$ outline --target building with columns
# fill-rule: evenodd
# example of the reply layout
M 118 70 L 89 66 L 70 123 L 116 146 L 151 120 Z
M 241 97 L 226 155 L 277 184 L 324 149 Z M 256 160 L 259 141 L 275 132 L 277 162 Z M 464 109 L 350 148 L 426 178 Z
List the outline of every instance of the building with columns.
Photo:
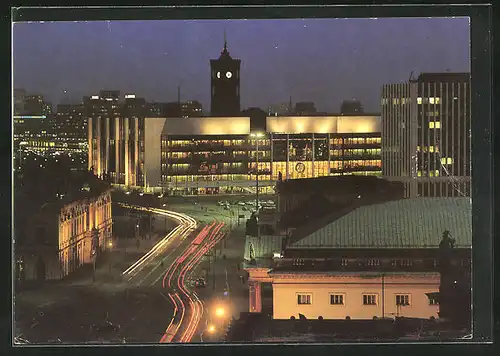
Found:
M 462 291 L 461 313 L 470 314 L 470 303 L 472 223 L 470 198 L 414 198 L 362 206 L 330 223 L 312 228 L 292 231 L 290 236 L 274 236 L 248 237 L 245 249 L 245 269 L 249 274 L 249 312 L 262 312 L 262 289 L 267 286 L 273 289 L 272 315 L 274 319 L 299 318 L 299 313 L 312 320 L 321 317 L 325 319 L 366 319 L 402 316 L 414 318 L 438 318 L 440 295 L 456 295 L 458 290 Z M 450 232 L 454 240 L 451 253 L 445 262 L 440 249 L 446 230 Z M 453 274 L 448 270 L 443 273 L 443 265 L 452 265 Z M 451 287 L 442 288 L 448 284 L 451 278 Z
M 103 184 L 94 183 L 89 186 L 85 186 L 83 191 L 73 195 L 69 199 L 61 195 L 58 200 L 43 204 L 34 214 L 30 214 L 30 223 L 22 226 L 17 226 L 15 231 L 16 279 L 21 282 L 25 280 L 42 280 L 61 279 L 77 270 L 81 265 L 93 263 L 98 254 L 111 248 L 112 230 L 111 194 L 109 189 Z
M 381 171 L 380 149 L 381 145 L 380 128 L 380 117 L 372 115 L 359 116 L 314 116 L 266 117 L 266 132 L 251 132 L 249 117 L 151 118 L 118 118 L 109 128 L 106 119 L 95 125 L 89 123 L 89 143 L 92 148 L 89 152 L 89 166 L 99 177 L 107 177 L 112 183 L 126 187 L 133 187 L 156 191 L 163 191 L 169 194 L 214 194 L 234 191 L 255 193 L 257 174 L 259 178 L 259 193 L 273 192 L 277 180 L 317 177 L 336 175 L 379 175 Z

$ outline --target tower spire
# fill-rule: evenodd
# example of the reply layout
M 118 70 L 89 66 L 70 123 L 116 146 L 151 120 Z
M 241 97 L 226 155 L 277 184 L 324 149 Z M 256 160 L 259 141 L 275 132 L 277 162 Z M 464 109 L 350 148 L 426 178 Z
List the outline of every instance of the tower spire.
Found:
M 226 35 L 226 31 L 224 28 L 224 52 L 227 52 L 227 40 Z

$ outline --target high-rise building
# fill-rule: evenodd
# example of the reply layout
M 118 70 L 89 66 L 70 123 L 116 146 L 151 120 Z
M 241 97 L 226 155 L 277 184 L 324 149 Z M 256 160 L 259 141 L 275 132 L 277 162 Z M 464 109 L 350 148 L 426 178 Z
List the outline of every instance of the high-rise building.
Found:
M 297 102 L 295 106 L 294 113 L 295 115 L 304 116 L 311 115 L 315 115 L 317 111 L 313 102 Z
M 385 177 L 406 182 L 406 197 L 470 196 L 471 190 L 471 106 L 470 73 L 423 73 L 415 80 L 411 80 L 407 83 L 384 85 L 382 93 L 382 172 Z
M 202 104 L 197 101 L 189 100 L 185 102 L 169 102 L 164 105 L 164 111 L 165 117 L 181 117 L 185 118 L 194 117 L 202 117 L 203 115 L 202 108 Z
M 144 119 L 148 112 L 145 100 L 141 98 L 136 98 L 134 94 L 127 94 L 123 103 L 119 103 L 120 91 L 101 91 L 99 95 L 93 96 L 85 100 L 85 114 L 88 118 L 88 142 L 89 146 L 88 161 L 88 168 L 94 172 L 98 177 L 116 184 L 141 186 L 143 181 L 142 168 L 140 162 L 144 162 Z
M 27 93 L 25 89 L 18 88 L 20 89 L 14 89 L 14 115 L 21 115 L 24 113 L 25 107 L 25 97 Z
M 351 99 L 353 100 L 344 100 L 341 105 L 341 114 L 344 115 L 355 115 L 360 114 L 364 112 L 363 106 L 362 106 L 361 102 L 355 99 Z
M 240 114 L 240 70 L 241 60 L 232 58 L 227 49 L 227 42 L 225 39 L 224 48 L 219 58 L 210 60 L 211 70 L 211 112 L 212 116 L 226 117 L 231 116 L 236 116 Z
M 202 109 L 202 105 L 200 102 L 193 100 L 188 100 L 188 101 L 181 103 L 181 116 L 185 118 L 192 117 L 202 117 L 203 115 Z
M 148 115 L 146 116 L 153 117 L 164 117 L 166 116 L 165 111 L 166 103 L 153 102 L 151 103 L 147 103 L 146 106 Z
M 18 105 L 17 109 L 22 111 L 15 115 L 32 116 L 40 116 L 45 115 L 47 116 L 53 114 L 52 104 L 49 102 L 45 102 L 42 95 L 28 95 L 26 94 L 22 95 L 18 94 L 21 95 L 16 98 Z
M 292 110 L 291 103 L 286 102 L 278 104 L 268 106 L 268 115 L 271 116 L 282 116 L 287 115 L 292 113 Z

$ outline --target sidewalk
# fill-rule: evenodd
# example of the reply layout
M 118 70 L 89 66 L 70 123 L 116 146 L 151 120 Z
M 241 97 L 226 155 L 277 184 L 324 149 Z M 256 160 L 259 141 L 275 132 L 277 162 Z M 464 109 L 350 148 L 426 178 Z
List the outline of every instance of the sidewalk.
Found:
M 126 239 L 117 239 L 111 251 L 105 253 L 101 262 L 96 266 L 95 277 L 95 282 L 93 279 L 92 265 L 84 266 L 62 282 L 69 285 L 78 286 L 87 286 L 92 285 L 97 288 L 101 288 L 109 290 L 121 290 L 129 286 L 126 282 L 122 280 L 122 272 L 132 265 L 153 247 L 164 236 L 157 233 L 147 238 L 143 238 L 139 239 L 139 245 L 137 245 L 137 239 L 132 238 Z
M 135 262 L 154 246 L 163 236 L 157 235 L 147 239 L 140 239 L 140 245 L 137 249 L 136 239 L 121 239 L 115 240 L 115 247 L 110 251 L 105 253 L 102 257 L 101 261 L 96 264 L 95 281 L 93 281 L 93 268 L 92 264 L 83 265 L 74 272 L 62 280 L 56 281 L 48 281 L 33 287 L 19 287 L 16 291 L 16 300 L 40 307 L 48 306 L 62 301 L 71 299 L 72 292 L 81 290 L 82 288 L 89 287 L 106 292 L 119 292 L 124 290 L 131 285 L 122 280 L 122 272 Z

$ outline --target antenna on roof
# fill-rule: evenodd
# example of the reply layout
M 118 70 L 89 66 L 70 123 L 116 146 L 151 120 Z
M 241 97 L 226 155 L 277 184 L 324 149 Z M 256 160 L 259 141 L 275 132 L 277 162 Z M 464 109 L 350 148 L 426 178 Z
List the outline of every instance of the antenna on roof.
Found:
M 414 71 L 411 71 L 409 79 L 409 81 L 411 81 L 415 80 L 413 76 Z

